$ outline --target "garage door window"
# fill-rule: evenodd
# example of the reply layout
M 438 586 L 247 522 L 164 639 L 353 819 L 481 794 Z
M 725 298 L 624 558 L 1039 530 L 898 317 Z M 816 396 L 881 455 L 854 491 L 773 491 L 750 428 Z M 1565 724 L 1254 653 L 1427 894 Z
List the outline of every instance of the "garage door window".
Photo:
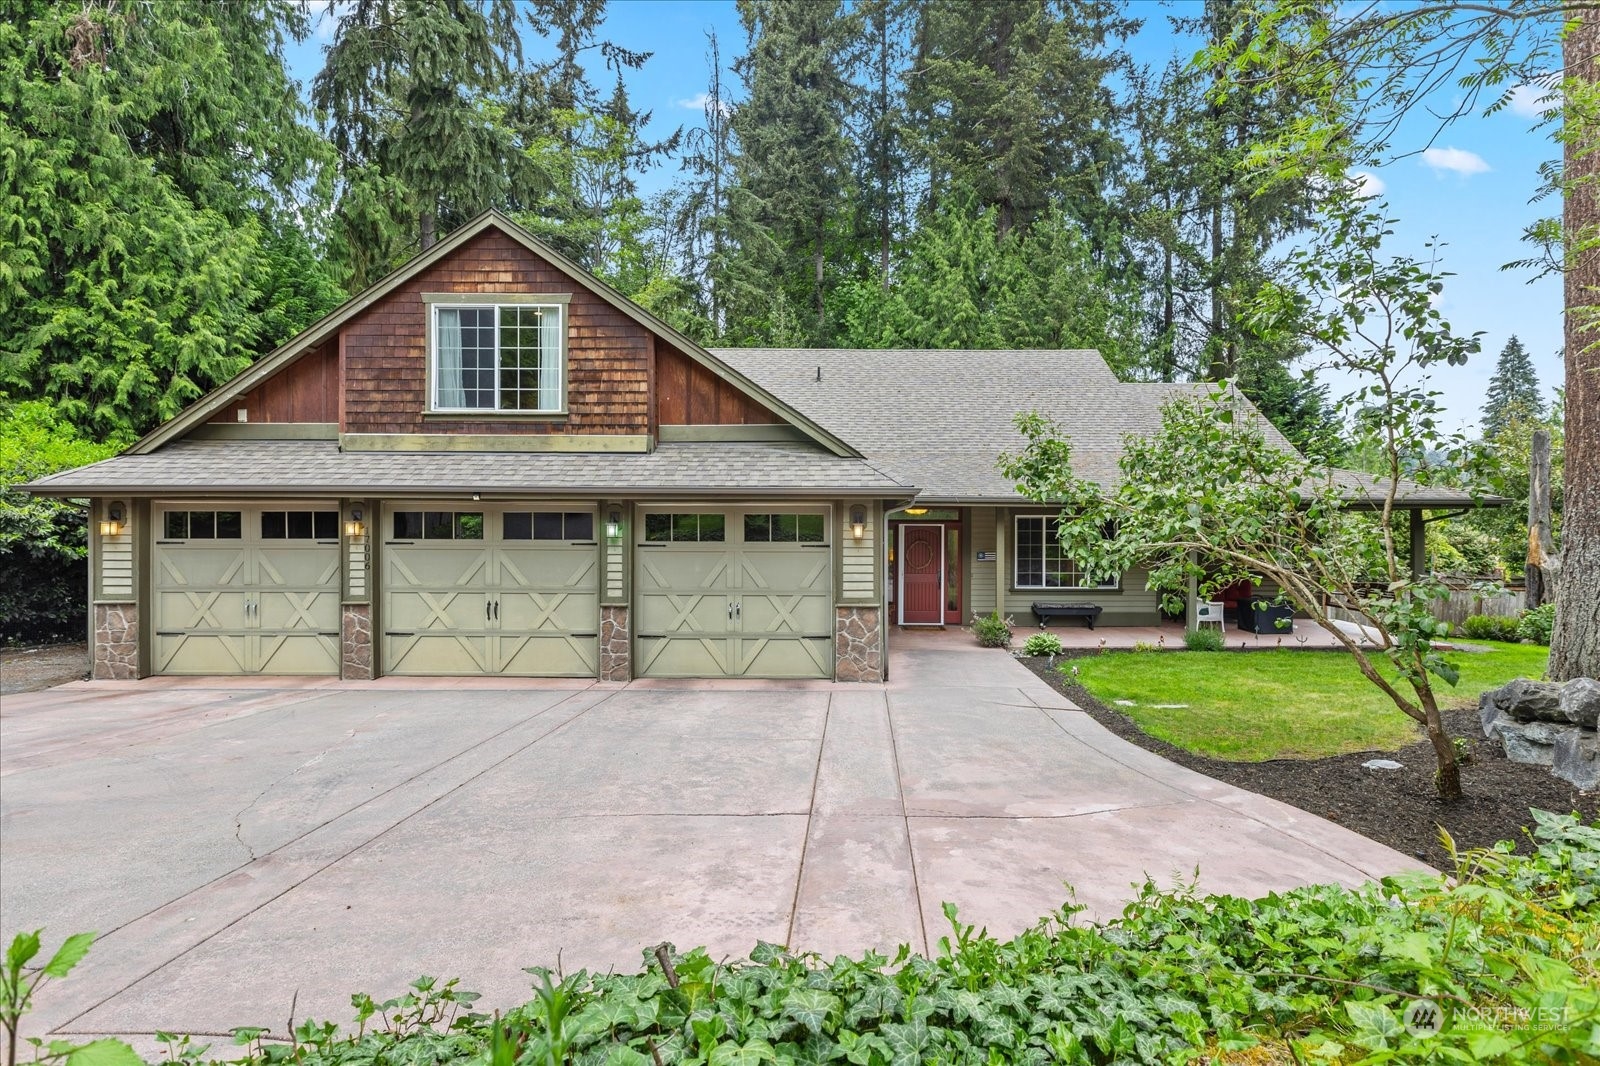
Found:
M 565 541 L 592 542 L 594 538 L 593 514 L 586 512 L 534 511 L 508 511 L 503 514 L 502 539 L 508 541 Z
M 823 543 L 825 526 L 823 514 L 765 513 L 746 514 L 744 521 L 744 538 L 747 543 Z
M 241 511 L 174 511 L 164 511 L 163 536 L 167 539 L 241 539 L 243 526 Z
M 645 523 L 645 541 L 650 542 L 725 542 L 725 515 L 718 513 L 707 514 L 689 513 L 646 514 Z
M 483 540 L 483 512 L 397 511 L 393 513 L 394 537 L 398 540 Z
M 287 511 L 265 511 L 261 513 L 261 539 L 266 540 L 333 540 L 338 538 L 338 511 L 291 510 Z

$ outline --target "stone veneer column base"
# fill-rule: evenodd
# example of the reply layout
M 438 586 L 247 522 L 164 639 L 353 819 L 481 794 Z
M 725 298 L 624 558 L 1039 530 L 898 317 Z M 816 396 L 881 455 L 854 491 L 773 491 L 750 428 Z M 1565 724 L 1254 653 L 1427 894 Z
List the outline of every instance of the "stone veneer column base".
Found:
M 91 668 L 91 677 L 95 680 L 130 680 L 138 678 L 139 604 L 131 603 L 98 603 L 93 605 L 95 629 Z
M 632 680 L 631 659 L 631 636 L 629 628 L 629 608 L 624 605 L 607 605 L 600 608 L 599 664 L 598 672 L 599 680 L 624 682 Z
M 374 664 L 371 613 L 371 605 L 363 603 L 343 604 L 342 616 L 341 680 L 371 680 L 374 676 Z
M 835 680 L 842 682 L 881 682 L 884 678 L 883 650 L 879 608 L 875 606 L 842 606 L 836 608 L 835 657 Z

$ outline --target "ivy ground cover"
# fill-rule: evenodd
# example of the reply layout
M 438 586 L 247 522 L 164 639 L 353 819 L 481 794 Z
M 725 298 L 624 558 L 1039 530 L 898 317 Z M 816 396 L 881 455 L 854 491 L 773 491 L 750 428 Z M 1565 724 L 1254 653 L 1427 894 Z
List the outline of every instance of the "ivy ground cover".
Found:
M 1460 857 L 1455 878 L 1413 875 L 1355 889 L 1316 885 L 1256 900 L 1145 888 L 1119 919 L 1102 926 L 1075 924 L 1071 906 L 1009 941 L 963 925 L 947 905 L 950 930 L 930 959 L 910 954 L 826 960 L 760 944 L 747 961 L 722 962 L 700 952 L 648 951 L 639 974 L 558 974 L 535 968 L 532 999 L 502 1016 L 481 1013 L 456 983 L 424 978 L 393 1000 L 354 995 L 355 1022 L 347 1029 L 313 1019 L 297 1023 L 290 1040 L 268 1041 L 264 1029 L 239 1029 L 232 1050 L 163 1034 L 173 1060 L 187 1064 L 227 1061 L 246 1066 L 421 1066 L 462 1062 L 491 1066 L 666 1066 L 755 1066 L 762 1063 L 848 1063 L 866 1066 L 960 1063 L 1592 1063 L 1600 1053 L 1600 825 L 1539 813 L 1534 854 L 1511 855 L 1508 845 Z M 39 1049 L 65 1066 L 138 1066 L 138 1057 L 111 1039 L 82 1047 L 62 1042 Z M 38 937 L 18 937 L 7 960 L 8 990 L 27 986 Z M 47 965 L 33 972 L 60 978 L 88 945 L 78 939 Z

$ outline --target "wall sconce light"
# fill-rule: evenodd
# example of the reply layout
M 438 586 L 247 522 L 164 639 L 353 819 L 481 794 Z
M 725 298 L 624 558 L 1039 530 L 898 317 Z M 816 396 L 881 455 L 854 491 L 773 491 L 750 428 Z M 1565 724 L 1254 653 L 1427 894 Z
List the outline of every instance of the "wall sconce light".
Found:
M 355 538 L 364 536 L 365 528 L 363 520 L 363 511 L 358 508 L 351 510 L 349 519 L 345 522 L 345 533 L 348 538 Z
M 113 502 L 108 506 L 106 516 L 99 524 L 100 535 L 104 537 L 117 537 L 122 532 L 125 515 L 124 505 L 120 502 Z
M 910 516 L 919 517 L 928 514 L 928 508 L 922 507 L 909 507 L 905 509 L 904 513 Z
M 614 541 L 621 538 L 621 520 L 620 511 L 613 509 L 608 514 L 605 525 L 605 534 L 607 539 Z
M 849 515 L 852 535 L 855 540 L 859 541 L 864 538 L 866 516 L 864 507 L 859 505 L 852 507 Z

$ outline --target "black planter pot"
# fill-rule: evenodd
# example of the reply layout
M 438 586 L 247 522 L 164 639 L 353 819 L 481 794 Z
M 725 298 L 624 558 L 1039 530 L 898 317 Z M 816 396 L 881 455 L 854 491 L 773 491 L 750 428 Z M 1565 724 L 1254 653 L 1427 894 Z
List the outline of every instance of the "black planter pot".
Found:
M 1259 635 L 1286 634 L 1290 632 L 1293 613 L 1291 606 L 1263 604 L 1259 606 L 1243 602 L 1239 609 L 1239 628 Z

